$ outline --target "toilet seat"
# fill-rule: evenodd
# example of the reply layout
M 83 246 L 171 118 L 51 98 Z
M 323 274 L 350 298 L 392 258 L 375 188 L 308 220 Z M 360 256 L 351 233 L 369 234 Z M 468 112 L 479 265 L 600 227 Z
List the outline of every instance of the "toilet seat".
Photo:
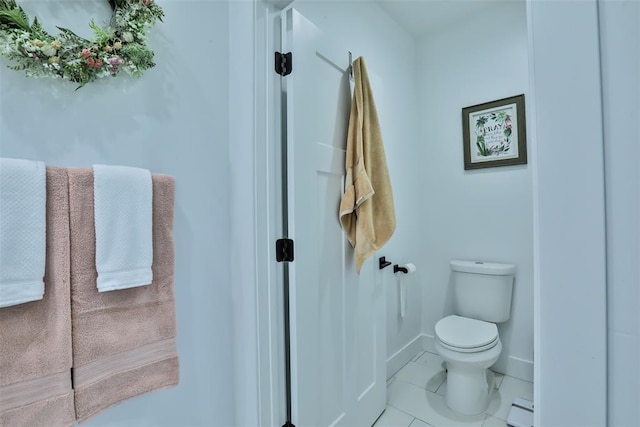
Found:
M 498 330 L 495 324 L 474 319 L 467 318 L 455 315 L 451 315 L 444 318 L 437 322 L 435 329 L 436 338 L 442 346 L 453 351 L 465 353 L 470 353 L 479 352 L 493 348 L 499 342 L 498 335 Z

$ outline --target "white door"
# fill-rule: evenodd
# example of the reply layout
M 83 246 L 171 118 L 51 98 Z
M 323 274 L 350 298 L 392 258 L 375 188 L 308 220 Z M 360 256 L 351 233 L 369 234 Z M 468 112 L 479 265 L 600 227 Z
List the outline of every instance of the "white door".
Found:
M 287 124 L 287 184 L 289 237 L 295 240 L 295 261 L 289 265 L 290 289 L 292 389 L 292 422 L 298 427 L 345 426 L 349 427 L 370 426 L 384 410 L 386 403 L 385 353 L 385 303 L 381 280 L 373 259 L 368 260 L 358 277 L 355 271 L 352 249 L 343 234 L 338 218 L 338 209 L 343 189 L 346 137 L 351 98 L 349 82 L 349 53 L 344 41 L 340 43 L 331 42 L 316 26 L 291 8 L 283 15 L 283 50 L 292 52 L 293 73 L 283 78 L 283 85 Z

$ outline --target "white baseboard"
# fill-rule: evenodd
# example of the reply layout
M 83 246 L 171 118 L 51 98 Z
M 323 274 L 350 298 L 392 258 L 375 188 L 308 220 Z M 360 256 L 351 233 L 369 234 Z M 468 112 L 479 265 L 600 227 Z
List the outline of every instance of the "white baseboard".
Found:
M 534 365 L 533 361 L 526 360 L 513 356 L 509 356 L 505 358 L 502 357 L 493 365 L 492 370 L 507 375 L 524 380 L 525 381 L 533 382 L 534 378 Z M 422 350 L 437 354 L 434 344 L 434 337 L 430 335 L 422 334 L 423 340 Z
M 505 359 L 500 359 L 493 365 L 492 369 L 497 372 L 527 381 L 532 382 L 534 381 L 534 362 L 526 360 L 513 356 L 509 356 Z
M 407 363 L 417 354 L 423 352 L 423 334 L 416 336 L 416 337 L 387 359 L 386 363 L 387 371 L 387 379 L 391 378 L 395 373 Z
M 437 352 L 434 345 L 434 336 L 425 334 L 421 334 L 423 335 L 423 350 L 432 353 L 437 354 Z

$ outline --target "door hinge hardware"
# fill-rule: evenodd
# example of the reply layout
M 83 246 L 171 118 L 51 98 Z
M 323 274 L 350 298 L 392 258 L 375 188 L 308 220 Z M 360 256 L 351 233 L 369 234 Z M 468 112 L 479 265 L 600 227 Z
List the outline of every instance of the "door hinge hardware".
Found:
M 276 73 L 282 76 L 288 76 L 292 71 L 292 53 L 290 52 L 287 53 L 275 52 L 275 69 Z
M 276 258 L 277 262 L 290 262 L 294 261 L 294 241 L 291 239 L 284 238 L 276 240 Z

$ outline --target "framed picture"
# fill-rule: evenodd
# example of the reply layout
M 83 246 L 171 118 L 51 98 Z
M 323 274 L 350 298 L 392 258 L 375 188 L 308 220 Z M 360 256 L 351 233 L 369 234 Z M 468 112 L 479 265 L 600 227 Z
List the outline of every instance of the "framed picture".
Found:
M 525 105 L 524 94 L 468 107 L 462 109 L 463 130 L 464 170 L 492 167 L 523 164 L 527 164 Z

